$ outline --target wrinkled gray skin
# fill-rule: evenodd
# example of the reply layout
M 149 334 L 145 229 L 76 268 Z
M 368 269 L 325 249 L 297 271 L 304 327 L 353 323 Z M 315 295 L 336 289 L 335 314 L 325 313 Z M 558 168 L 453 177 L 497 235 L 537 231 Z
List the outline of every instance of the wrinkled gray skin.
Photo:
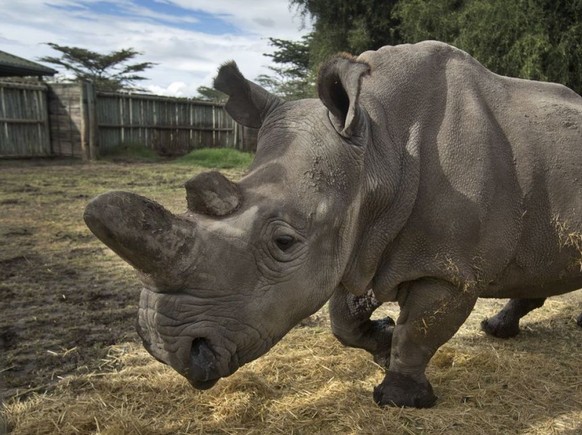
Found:
M 243 78 L 233 62 L 222 67 L 214 86 L 230 96 L 226 109 L 240 124 L 260 128 L 257 154 L 249 173 L 236 185 L 215 172 L 198 175 L 186 184 L 189 211 L 176 217 L 161 206 L 133 193 L 113 192 L 95 198 L 86 208 L 85 221 L 98 237 L 138 270 L 144 284 L 139 307 L 139 332 L 149 353 L 184 375 L 197 388 L 206 388 L 268 351 L 289 329 L 329 300 L 333 332 L 345 344 L 366 349 L 388 370 L 385 379 L 374 391 L 375 401 L 382 405 L 429 407 L 437 400 L 424 371 L 434 352 L 460 328 L 478 297 L 513 298 L 502 312 L 482 324 L 487 333 L 504 337 L 517 334 L 519 318 L 543 303 L 544 298 L 582 288 L 582 98 L 561 85 L 513 79 L 494 75 L 462 51 L 435 41 L 368 51 L 358 57 L 338 56 L 322 66 L 318 80 L 319 99 L 284 102 Z M 370 321 L 371 313 L 384 301 L 398 301 L 401 311 L 395 327 L 391 319 Z

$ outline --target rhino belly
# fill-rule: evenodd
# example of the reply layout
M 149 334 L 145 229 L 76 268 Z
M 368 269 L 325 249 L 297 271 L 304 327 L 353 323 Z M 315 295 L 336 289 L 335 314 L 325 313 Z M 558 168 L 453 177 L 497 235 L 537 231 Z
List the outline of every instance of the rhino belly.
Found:
M 499 279 L 491 282 L 485 290 L 480 296 L 488 298 L 542 298 L 567 293 L 582 288 L 582 270 L 579 265 L 572 261 L 559 271 L 549 271 L 543 268 L 534 273 L 527 271 L 515 264 L 510 264 Z

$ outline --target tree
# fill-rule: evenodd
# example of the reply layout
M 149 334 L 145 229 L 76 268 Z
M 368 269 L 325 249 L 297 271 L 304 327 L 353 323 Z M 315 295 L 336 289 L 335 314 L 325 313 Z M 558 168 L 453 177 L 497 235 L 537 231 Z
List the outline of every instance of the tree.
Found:
M 582 0 L 517 0 L 513 1 L 499 0 L 401 0 L 395 10 L 395 14 L 401 21 L 400 30 L 402 37 L 411 42 L 429 39 L 436 39 L 450 43 L 468 52 L 490 69 L 503 75 L 562 83 L 582 94 Z
M 292 41 L 273 38 L 269 38 L 270 44 L 276 48 L 273 53 L 264 55 L 272 58 L 274 62 L 281 65 L 268 67 L 275 75 L 269 75 L 263 74 L 257 77 L 257 82 L 270 91 L 286 99 L 290 99 L 309 98 L 315 96 L 315 75 L 314 71 L 311 67 L 310 56 L 310 46 L 312 35 L 309 34 L 302 37 L 301 41 Z
M 309 17 L 314 21 L 314 30 L 310 44 L 310 65 L 318 65 L 332 55 L 341 51 L 346 51 L 353 54 L 359 54 L 363 51 L 377 49 L 384 45 L 393 45 L 401 42 L 398 28 L 399 20 L 393 15 L 392 10 L 399 0 L 290 0 L 290 4 L 297 7 L 304 18 Z
M 75 81 L 91 81 L 97 89 L 105 91 L 138 90 L 134 84 L 147 78 L 138 74 L 154 66 L 153 62 L 127 63 L 142 53 L 132 48 L 122 49 L 105 54 L 101 54 L 84 48 L 64 46 L 53 43 L 46 43 L 52 48 L 61 53 L 61 57 L 45 56 L 38 60 L 60 66 L 73 73 Z
M 227 101 L 228 97 L 227 95 L 213 88 L 205 86 L 201 86 L 196 89 L 198 94 L 194 98 L 205 101 L 217 102 L 222 103 Z
M 308 17 L 314 21 L 314 31 L 298 41 L 292 41 L 270 38 L 271 45 L 275 47 L 274 53 L 268 55 L 278 65 L 270 68 L 274 74 L 258 76 L 257 81 L 271 91 L 287 99 L 305 98 L 315 96 L 315 82 L 318 66 L 333 54 L 343 51 L 358 54 L 366 50 L 379 48 L 387 44 L 397 44 L 400 40 L 398 34 L 398 21 L 392 16 L 392 9 L 398 0 L 290 0 L 290 5 L 297 7 L 304 19 Z
M 510 76 L 559 82 L 582 94 L 582 0 L 361 0 L 289 0 L 291 6 L 296 6 L 303 18 L 313 20 L 313 32 L 303 41 L 270 40 L 276 51 L 270 55 L 278 66 L 271 68 L 274 74 L 259 76 L 258 81 L 274 92 L 289 99 L 313 95 L 315 71 L 320 64 L 337 52 L 346 51 L 356 55 L 366 50 L 375 50 L 382 46 L 433 39 L 449 43 L 465 50 L 494 72 Z

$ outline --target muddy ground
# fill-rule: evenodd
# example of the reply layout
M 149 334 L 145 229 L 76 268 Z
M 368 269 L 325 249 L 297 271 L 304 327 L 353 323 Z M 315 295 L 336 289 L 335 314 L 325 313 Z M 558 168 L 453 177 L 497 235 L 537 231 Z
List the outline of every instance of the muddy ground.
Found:
M 65 375 L 74 371 L 94 371 L 110 344 L 137 340 L 134 326 L 138 300 L 138 284 L 131 269 L 93 236 L 82 221 L 83 210 L 89 199 L 108 190 L 119 189 L 145 194 L 161 202 L 173 211 L 182 211 L 185 206 L 183 182 L 203 168 L 192 168 L 170 164 L 119 164 L 107 163 L 85 164 L 75 162 L 51 161 L 0 161 L 0 398 L 23 397 L 33 391 L 44 391 Z M 230 171 L 233 177 L 241 175 L 235 171 Z
M 82 163 L 61 161 L 0 161 L 0 399 L 25 398 L 31 393 L 50 390 L 60 378 L 72 373 L 79 374 L 106 370 L 103 360 L 112 344 L 138 340 L 135 329 L 139 285 L 131 269 L 93 237 L 82 221 L 82 212 L 89 199 L 102 192 L 119 189 L 140 193 L 160 202 L 174 212 L 183 211 L 185 207 L 183 182 L 203 169 L 175 165 L 170 163 L 156 164 Z M 580 332 L 574 325 L 575 315 L 582 310 L 582 291 L 567 296 L 569 309 L 550 316 L 538 328 L 565 329 L 572 352 L 580 352 Z M 504 302 L 494 300 L 478 304 L 476 316 L 481 318 L 493 314 Z M 321 313 L 308 321 L 304 325 L 326 323 Z M 242 171 L 225 171 L 233 178 L 240 176 Z M 477 329 L 476 322 L 470 326 Z

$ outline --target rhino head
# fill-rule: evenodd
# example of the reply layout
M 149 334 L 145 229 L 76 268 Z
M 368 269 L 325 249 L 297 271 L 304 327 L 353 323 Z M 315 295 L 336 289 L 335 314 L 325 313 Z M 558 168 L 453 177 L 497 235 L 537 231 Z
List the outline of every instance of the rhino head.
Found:
M 215 87 L 230 96 L 225 108 L 236 121 L 246 126 L 260 129 L 255 159 L 246 176 L 235 184 L 217 172 L 201 173 L 185 183 L 188 211 L 177 216 L 149 199 L 127 192 L 110 192 L 97 197 L 88 204 L 84 216 L 86 224 L 97 237 L 137 270 L 143 285 L 139 302 L 138 331 L 147 350 L 157 359 L 169 365 L 188 379 L 195 388 L 205 389 L 266 352 L 302 319 L 317 311 L 329 298 L 341 281 L 353 250 L 362 199 L 363 160 L 369 132 L 369 117 L 358 103 L 360 85 L 369 70 L 368 65 L 346 57 L 337 57 L 321 68 L 318 80 L 319 99 L 285 102 L 244 78 L 234 63 L 223 65 L 215 81 Z

